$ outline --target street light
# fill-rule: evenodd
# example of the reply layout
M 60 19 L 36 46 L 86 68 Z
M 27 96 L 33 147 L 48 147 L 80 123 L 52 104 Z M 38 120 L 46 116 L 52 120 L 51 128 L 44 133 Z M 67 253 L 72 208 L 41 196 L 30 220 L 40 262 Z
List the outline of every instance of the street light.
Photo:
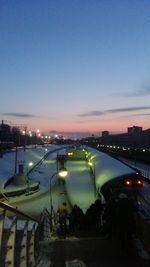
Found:
M 52 232 L 52 214 L 53 210 L 52 197 L 51 183 L 53 178 L 57 175 L 58 175 L 58 176 L 63 178 L 67 176 L 68 172 L 66 168 L 64 167 L 61 168 L 50 177 L 50 229 Z

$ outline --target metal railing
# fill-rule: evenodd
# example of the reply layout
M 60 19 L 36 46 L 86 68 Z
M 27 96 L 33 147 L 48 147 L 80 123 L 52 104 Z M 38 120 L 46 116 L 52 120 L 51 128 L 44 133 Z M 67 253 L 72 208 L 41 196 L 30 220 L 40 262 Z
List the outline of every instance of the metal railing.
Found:
M 148 170 L 146 170 L 136 165 L 135 164 L 134 162 L 130 161 L 128 161 L 124 158 L 119 158 L 119 159 L 128 165 L 134 168 L 135 168 L 140 171 L 143 177 L 150 180 L 150 171 Z
M 0 267 L 34 267 L 50 266 L 49 262 L 46 263 L 42 258 L 40 246 L 41 245 L 40 241 L 43 240 L 49 239 L 50 235 L 50 231 L 49 214 L 47 210 L 43 211 L 40 217 L 40 221 L 18 210 L 14 207 L 4 203 L 5 202 L 0 202 Z
M 142 176 L 150 180 L 150 171 L 144 170 L 145 169 L 138 168 L 141 172 Z

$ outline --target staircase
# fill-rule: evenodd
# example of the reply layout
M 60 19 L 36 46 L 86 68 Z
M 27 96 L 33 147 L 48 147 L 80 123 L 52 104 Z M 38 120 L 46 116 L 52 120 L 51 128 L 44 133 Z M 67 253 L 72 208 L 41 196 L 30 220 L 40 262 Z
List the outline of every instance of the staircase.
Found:
M 115 238 L 101 235 L 101 233 L 91 231 L 83 229 L 83 232 L 78 231 L 74 233 L 74 235 L 69 234 L 66 236 L 60 236 L 58 237 L 55 231 L 56 219 L 53 213 L 52 219 L 47 209 L 44 209 L 40 217 L 40 219 L 34 218 L 3 202 L 0 202 L 0 267 L 127 267 L 135 266 L 138 267 L 150 267 L 150 259 L 145 254 L 143 258 L 139 256 L 141 248 L 139 245 L 138 249 L 135 245 L 136 240 L 135 240 L 131 251 L 123 251 L 120 246 L 119 242 Z M 67 199 L 67 193 L 63 184 L 60 188 L 60 193 L 59 197 L 61 202 Z M 138 219 L 139 229 L 145 229 L 146 232 L 148 228 L 143 228 L 139 218 Z M 50 231 L 50 223 L 53 222 L 53 232 Z M 69 199 L 67 203 L 69 204 Z
M 50 266 L 50 261 L 45 258 L 43 260 L 40 247 L 42 243 L 49 239 L 50 235 L 50 230 L 49 214 L 47 210 L 43 210 L 39 221 L 35 218 L 33 218 L 21 212 L 15 208 L 4 203 L 5 202 L 0 202 L 0 208 L 1 206 L 0 215 L 0 267 L 7 267 L 5 266 L 14 267 L 46 267 Z

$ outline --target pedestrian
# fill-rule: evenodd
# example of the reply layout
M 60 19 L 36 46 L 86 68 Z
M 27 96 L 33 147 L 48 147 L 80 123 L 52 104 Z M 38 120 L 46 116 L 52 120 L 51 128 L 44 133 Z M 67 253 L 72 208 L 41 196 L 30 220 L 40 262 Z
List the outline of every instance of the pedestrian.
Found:
M 86 211 L 85 216 L 86 214 L 86 222 L 87 230 L 91 230 L 93 226 L 93 222 L 94 212 L 94 203 L 92 203 L 88 208 Z
M 132 244 L 132 240 L 133 234 L 135 234 L 136 225 L 135 224 L 134 212 L 134 208 L 131 201 L 129 199 L 127 195 L 123 193 L 122 192 L 119 196 L 117 204 L 116 213 L 116 214 L 117 234 L 119 239 L 122 250 L 130 251 Z
M 101 220 L 102 208 L 102 204 L 100 199 L 98 199 L 94 202 L 93 209 L 93 224 L 95 225 L 93 225 L 96 230 L 99 230 L 101 226 Z
M 60 206 L 58 210 L 58 214 L 60 229 L 60 235 L 66 235 L 67 233 L 67 218 L 68 214 L 67 203 L 65 202 L 63 202 L 61 206 Z
M 72 213 L 74 217 L 75 230 L 82 230 L 84 225 L 84 214 L 82 210 L 79 206 L 75 204 L 75 205 L 73 206 Z
M 117 202 L 117 198 L 113 196 L 107 203 L 104 209 L 102 219 L 103 223 L 102 234 L 107 235 L 110 239 L 113 235 L 114 237 L 116 233 L 116 212 Z
M 69 214 L 68 213 L 69 227 L 69 233 L 71 234 L 75 232 L 76 219 L 75 214 L 73 210 L 73 208 Z

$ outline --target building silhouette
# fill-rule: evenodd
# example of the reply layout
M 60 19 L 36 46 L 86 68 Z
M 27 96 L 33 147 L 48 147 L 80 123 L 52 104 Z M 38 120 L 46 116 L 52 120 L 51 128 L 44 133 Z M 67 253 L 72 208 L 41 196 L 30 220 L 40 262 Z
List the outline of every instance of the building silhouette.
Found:
M 137 147 L 141 148 L 142 147 L 146 147 L 144 148 L 150 147 L 150 129 L 143 130 L 142 127 L 138 126 L 131 126 L 133 127 L 128 127 L 127 132 L 128 133 L 116 134 L 109 134 L 109 132 L 107 131 L 103 131 L 102 134 L 100 143 L 106 145 L 115 145 L 122 146 Z

